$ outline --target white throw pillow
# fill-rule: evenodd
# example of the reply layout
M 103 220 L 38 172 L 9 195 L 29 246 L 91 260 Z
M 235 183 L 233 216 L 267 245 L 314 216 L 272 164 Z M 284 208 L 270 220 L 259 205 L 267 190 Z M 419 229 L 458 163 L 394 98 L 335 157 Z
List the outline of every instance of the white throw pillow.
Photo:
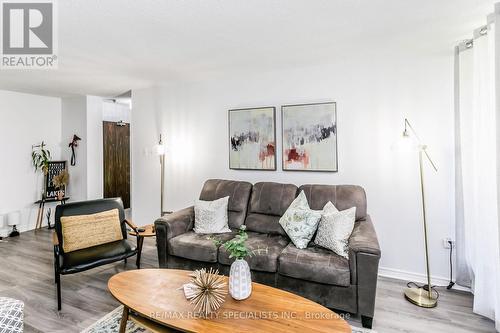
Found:
M 228 225 L 228 206 L 229 196 L 212 201 L 196 200 L 194 206 L 195 218 L 194 229 L 195 233 L 201 233 L 205 234 L 220 233 L 231 232 Z
M 355 221 L 356 207 L 353 207 L 346 210 L 340 211 L 329 201 L 324 207 L 322 216 L 318 226 L 317 233 L 313 243 L 328 249 L 345 258 L 348 259 L 348 240 L 353 230 Z
M 279 221 L 279 222 L 295 246 L 300 249 L 305 249 L 313 237 L 318 225 L 319 221 L 321 218 L 321 211 L 310 210 L 304 191 L 302 191 L 299 195 L 291 204 Z

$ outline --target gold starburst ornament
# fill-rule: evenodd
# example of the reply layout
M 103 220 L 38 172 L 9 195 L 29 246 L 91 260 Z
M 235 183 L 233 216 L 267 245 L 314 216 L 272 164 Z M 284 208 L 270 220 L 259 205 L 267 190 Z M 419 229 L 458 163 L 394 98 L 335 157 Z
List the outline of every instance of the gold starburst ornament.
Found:
M 194 311 L 198 312 L 205 317 L 209 317 L 211 313 L 216 312 L 222 305 L 224 303 L 227 292 L 227 284 L 225 281 L 223 276 L 219 275 L 218 270 L 213 270 L 211 267 L 208 272 L 206 269 L 195 270 L 191 275 L 192 277 L 191 282 L 183 286 L 186 297 L 194 307 Z

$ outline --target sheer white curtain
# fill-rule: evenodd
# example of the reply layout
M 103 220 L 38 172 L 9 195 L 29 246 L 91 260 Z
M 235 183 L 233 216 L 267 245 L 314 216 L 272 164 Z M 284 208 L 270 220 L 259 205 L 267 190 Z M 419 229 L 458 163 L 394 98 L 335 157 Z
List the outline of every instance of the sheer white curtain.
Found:
M 474 40 L 458 45 L 456 55 L 456 174 L 456 209 L 457 283 L 470 287 L 474 294 L 474 312 L 495 320 L 496 329 L 500 331 L 500 229 L 499 225 L 500 195 L 500 152 L 500 106 L 500 70 L 500 53 L 499 36 L 495 22 L 500 6 L 496 5 L 496 13 L 488 18 L 488 25 L 474 32 Z

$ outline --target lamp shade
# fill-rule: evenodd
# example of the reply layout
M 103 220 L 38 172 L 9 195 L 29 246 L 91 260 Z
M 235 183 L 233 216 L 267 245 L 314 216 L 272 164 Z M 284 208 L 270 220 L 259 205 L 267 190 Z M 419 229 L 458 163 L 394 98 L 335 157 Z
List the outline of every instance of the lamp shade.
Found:
M 4 215 L 0 215 L 0 229 L 5 227 L 6 223 Z
M 19 225 L 20 223 L 20 213 L 19 211 L 16 211 L 9 213 L 7 218 L 9 227 L 10 226 Z
M 165 155 L 166 150 L 166 146 L 163 144 L 159 144 L 155 146 L 155 151 L 156 155 L 160 156 Z
M 404 152 L 412 151 L 416 151 L 418 149 L 418 145 L 416 141 L 405 131 L 393 144 L 391 148 L 395 151 Z

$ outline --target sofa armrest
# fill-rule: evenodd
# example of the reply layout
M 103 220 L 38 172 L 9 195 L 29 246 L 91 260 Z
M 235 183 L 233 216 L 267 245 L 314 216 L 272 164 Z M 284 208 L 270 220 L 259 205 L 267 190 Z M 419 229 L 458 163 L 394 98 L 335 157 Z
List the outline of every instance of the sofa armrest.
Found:
M 350 254 L 353 253 L 364 253 L 371 254 L 376 256 L 380 256 L 381 252 L 378 240 L 374 226 L 370 216 L 367 216 L 365 220 L 358 221 L 356 222 L 352 233 L 350 237 L 348 245 Z
M 168 241 L 172 238 L 187 232 L 193 228 L 194 220 L 194 206 L 192 206 L 187 208 L 180 210 L 157 219 L 154 224 L 155 224 L 157 248 L 158 253 L 159 265 L 161 267 L 167 267 L 168 245 Z
M 374 226 L 370 216 L 367 216 L 365 220 L 357 221 L 349 240 L 349 262 L 351 274 L 351 283 L 357 286 L 358 296 L 358 312 L 362 317 L 363 320 L 371 321 L 374 313 L 375 301 L 378 273 L 378 268 L 381 252 Z

